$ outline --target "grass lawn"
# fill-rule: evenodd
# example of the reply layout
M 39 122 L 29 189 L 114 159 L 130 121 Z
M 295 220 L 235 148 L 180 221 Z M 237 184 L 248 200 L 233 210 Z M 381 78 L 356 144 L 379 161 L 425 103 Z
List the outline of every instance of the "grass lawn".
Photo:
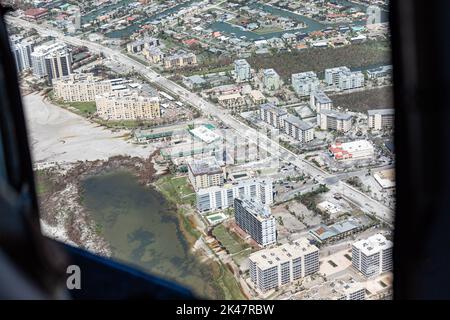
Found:
M 248 245 L 241 239 L 238 236 L 231 232 L 222 225 L 224 224 L 221 224 L 214 228 L 213 233 L 213 234 L 221 243 L 228 251 L 231 254 L 233 254 L 249 248 L 249 245 Z
M 76 109 L 83 115 L 91 115 L 95 113 L 96 111 L 96 107 L 95 102 L 67 102 L 69 103 L 65 103 L 65 105 L 72 107 Z
M 284 29 L 277 27 L 261 27 L 263 28 L 259 28 L 252 31 L 253 32 L 257 34 L 261 35 L 269 33 L 280 32 L 284 31 Z
M 195 205 L 195 194 L 193 189 L 191 186 L 187 177 L 175 177 L 172 175 L 167 175 L 157 179 L 159 180 L 155 183 L 159 190 L 164 194 L 167 199 L 175 204 L 186 204 Z
M 220 275 L 215 281 L 217 285 L 221 287 L 224 295 L 223 299 L 228 300 L 244 300 L 246 299 L 242 292 L 238 283 L 235 277 L 229 269 L 225 265 L 221 264 L 216 264 L 212 267 L 217 268 L 215 267 L 221 268 L 217 271 Z

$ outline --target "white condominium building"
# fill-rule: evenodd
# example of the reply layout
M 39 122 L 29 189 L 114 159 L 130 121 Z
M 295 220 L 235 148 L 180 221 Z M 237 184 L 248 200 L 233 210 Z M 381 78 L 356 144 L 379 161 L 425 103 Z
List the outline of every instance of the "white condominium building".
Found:
M 393 264 L 392 254 L 393 250 L 393 243 L 380 234 L 372 236 L 367 239 L 359 241 L 353 244 L 352 249 L 352 265 L 366 277 L 371 277 L 393 270 Z
M 317 124 L 321 130 L 334 130 L 342 132 L 346 132 L 350 130 L 352 125 L 352 116 L 348 114 L 343 113 L 332 110 L 325 109 L 320 111 L 317 115 Z
M 205 212 L 219 210 L 229 208 L 234 206 L 234 199 L 238 198 L 242 199 L 247 198 L 251 198 L 262 203 L 262 204 L 269 205 L 273 203 L 273 184 L 272 179 L 251 179 L 239 181 L 233 184 L 226 184 L 223 186 L 217 186 L 204 189 L 200 189 L 196 192 L 197 204 L 197 210 L 200 212 Z
M 344 143 L 337 142 L 334 144 L 330 145 L 329 150 L 331 156 L 336 160 L 346 160 L 350 159 L 353 160 L 373 157 L 374 153 L 374 147 L 369 141 L 365 140 L 360 140 Z
M 59 78 L 54 76 L 58 71 L 60 76 L 67 75 L 71 73 L 71 63 L 72 61 L 71 54 L 67 47 L 64 43 L 54 42 L 56 43 L 48 43 L 38 46 L 34 50 L 31 54 L 31 58 L 33 75 L 40 78 L 44 77 L 50 74 L 54 78 Z M 51 54 L 55 52 L 59 52 L 53 56 Z M 51 57 L 52 58 L 57 59 L 52 61 Z M 45 58 L 49 57 L 49 59 Z
M 332 101 L 324 92 L 320 91 L 315 91 L 317 92 L 312 93 L 310 97 L 310 105 L 313 110 L 316 110 L 317 113 L 320 113 L 322 109 L 323 110 L 332 110 L 333 106 L 333 102 Z
M 340 78 L 343 72 L 351 72 L 349 68 L 344 66 L 341 67 L 337 67 L 333 68 L 325 69 L 325 83 L 330 86 L 334 85 L 334 86 L 338 87 L 340 82 Z
M 96 102 L 97 113 L 100 118 L 107 120 L 148 120 L 158 118 L 160 117 L 160 105 L 158 97 L 151 97 L 139 96 L 136 92 L 130 93 L 131 92 L 112 91 L 114 92 L 97 95 L 95 100 Z
M 362 72 L 358 71 L 354 72 L 346 71 L 341 73 L 339 80 L 339 89 L 344 90 L 349 90 L 363 87 L 365 82 L 364 81 L 364 76 Z
M 268 90 L 275 91 L 281 88 L 281 80 L 279 76 L 275 70 L 273 69 L 264 69 L 263 72 L 263 81 L 264 87 Z
M 16 63 L 17 69 L 20 72 L 27 69 L 30 69 L 32 65 L 31 55 L 33 48 L 34 43 L 29 40 L 25 39 L 17 38 L 14 41 L 12 37 L 11 42 L 11 47 L 14 58 Z
M 368 120 L 369 128 L 375 130 L 380 130 L 389 128 L 393 128 L 394 124 L 394 120 L 395 110 L 393 109 L 378 109 L 376 110 L 369 110 L 368 113 Z
M 284 126 L 284 120 L 288 115 L 287 111 L 277 107 L 272 103 L 268 103 L 260 105 L 260 119 L 277 129 L 282 129 Z
M 339 280 L 334 283 L 334 289 L 335 293 L 332 297 L 333 300 L 365 300 L 366 294 L 366 289 L 363 283 L 357 282 L 346 282 Z
M 249 258 L 250 262 L 250 276 L 252 281 L 259 290 L 263 292 L 283 286 L 306 276 L 316 273 L 319 269 L 319 249 L 315 246 L 310 244 L 306 238 L 302 238 L 291 244 L 285 244 L 276 248 L 264 249 L 251 254 Z
M 53 81 L 53 88 L 55 96 L 59 99 L 61 99 L 67 102 L 76 102 L 95 101 L 95 97 L 102 94 L 112 92 L 112 85 L 110 80 L 100 80 L 100 78 L 95 77 L 90 73 L 83 74 L 75 73 L 68 76 L 65 76 Z
M 247 233 L 261 246 L 265 246 L 276 243 L 276 226 L 275 217 L 271 215 L 270 208 L 253 199 L 243 199 L 235 198 L 234 202 L 235 216 L 235 220 L 238 226 Z
M 319 89 L 320 82 L 315 72 L 311 71 L 307 72 L 292 74 L 292 86 L 294 90 L 298 95 L 303 96 L 307 96 Z
M 314 139 L 314 127 L 308 123 L 301 120 L 297 117 L 290 115 L 284 119 L 284 132 L 288 135 L 297 140 L 303 143 L 306 143 Z
M 197 190 L 207 188 L 214 186 L 223 186 L 224 182 L 224 172 L 222 168 L 217 161 L 215 157 L 209 157 L 204 159 L 198 160 L 192 160 L 187 163 L 188 169 L 189 179 L 194 189 Z
M 237 82 L 242 82 L 251 80 L 251 68 L 249 63 L 244 59 L 234 60 L 234 65 L 235 69 L 234 69 L 236 77 Z
M 179 68 L 191 65 L 193 65 L 197 64 L 197 58 L 195 54 L 193 53 L 181 53 L 170 56 L 164 58 L 164 67 L 167 69 L 175 68 Z

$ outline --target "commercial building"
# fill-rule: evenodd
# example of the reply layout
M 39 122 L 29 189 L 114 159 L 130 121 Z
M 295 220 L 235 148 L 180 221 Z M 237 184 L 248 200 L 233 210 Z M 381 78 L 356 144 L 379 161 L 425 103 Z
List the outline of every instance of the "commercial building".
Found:
M 392 257 L 393 247 L 393 243 L 380 234 L 378 234 L 368 238 L 368 239 L 361 240 L 353 244 L 352 249 L 352 266 L 368 278 L 374 276 L 393 270 L 393 261 Z
M 348 114 L 342 113 L 337 111 L 324 109 L 317 113 L 317 124 L 321 130 L 334 130 L 342 132 L 346 132 L 350 130 L 352 125 L 352 116 Z
M 234 199 L 238 198 L 242 199 L 247 198 L 251 198 L 262 203 L 262 204 L 269 205 L 273 203 L 273 183 L 271 179 L 250 179 L 238 181 L 232 184 L 226 184 L 223 186 L 217 186 L 204 189 L 200 189 L 196 192 L 197 204 L 197 210 L 200 212 L 205 212 L 225 209 L 234 206 Z
M 50 73 L 52 74 L 57 72 L 51 68 L 53 67 L 62 73 L 66 73 L 65 75 L 71 74 L 71 66 L 69 68 L 68 61 L 71 64 L 71 55 L 64 43 L 55 42 L 53 43 L 48 43 L 35 47 L 33 52 L 31 54 L 31 60 L 33 75 L 39 78 L 45 77 Z M 50 59 L 45 59 L 48 57 L 50 58 L 54 52 L 61 52 L 53 57 L 58 60 L 59 56 L 61 61 L 52 62 Z
M 266 102 L 266 97 L 260 92 L 262 91 L 256 90 L 252 90 L 250 93 L 250 97 L 252 102 L 257 105 L 262 104 Z
M 272 103 L 268 103 L 260 105 L 260 119 L 277 129 L 283 129 L 284 127 L 284 120 L 288 115 L 287 111 L 277 107 Z
M 235 69 L 234 69 L 237 83 L 238 82 L 242 82 L 251 80 L 251 68 L 249 63 L 244 59 L 234 60 L 234 65 Z
M 316 228 L 309 231 L 309 232 L 318 242 L 323 243 L 330 241 L 333 241 L 338 239 L 342 239 L 360 230 L 361 230 L 362 226 L 360 222 L 354 218 L 349 218 L 349 219 L 327 226 L 323 224 Z
M 368 120 L 369 128 L 375 130 L 380 130 L 384 129 L 393 128 L 394 124 L 395 109 L 378 109 L 376 110 L 369 110 L 368 113 Z
M 279 76 L 275 70 L 273 69 L 267 69 L 263 70 L 263 81 L 264 87 L 268 90 L 274 91 L 279 89 L 281 85 L 281 80 Z
M 53 88 L 56 99 L 57 98 L 67 102 L 76 102 L 95 101 L 95 97 L 112 91 L 112 86 L 111 81 L 107 80 L 102 81 L 99 77 L 95 77 L 90 73 L 83 74 L 76 73 L 62 77 L 53 81 Z
M 195 54 L 193 53 L 181 53 L 170 56 L 164 58 L 164 66 L 166 69 L 179 68 L 185 67 L 191 65 L 196 65 L 197 63 L 197 58 Z
M 27 10 L 23 12 L 25 19 L 36 20 L 34 21 L 39 20 L 47 16 L 48 14 L 48 10 L 45 8 L 32 8 Z
M 372 144 L 366 140 L 360 140 L 351 142 L 343 143 L 338 143 L 332 144 L 329 148 L 330 155 L 336 160 L 346 160 L 350 159 L 353 160 L 373 157 L 374 153 L 374 148 Z
M 190 89 L 195 89 L 203 87 L 207 82 L 202 76 L 196 75 L 191 75 L 193 76 L 185 77 L 183 75 L 183 84 Z
M 298 95 L 303 96 L 307 96 L 319 89 L 320 82 L 315 72 L 309 71 L 311 72 L 307 72 L 292 74 L 292 86 L 294 90 Z
M 113 92 L 97 95 L 95 101 L 96 103 L 97 113 L 100 118 L 107 120 L 150 120 L 160 117 L 160 107 L 159 98 L 154 96 L 152 97 L 139 96 L 137 92 L 117 91 L 113 91 Z
M 333 107 L 333 103 L 331 99 L 322 91 L 317 91 L 313 93 L 312 93 L 310 97 L 310 105 L 313 110 L 317 110 L 315 111 L 320 114 L 321 110 L 332 110 Z
M 395 188 L 396 184 L 395 175 L 395 169 L 385 169 L 387 170 L 382 170 L 374 173 L 373 176 L 374 178 L 381 187 L 386 190 L 387 189 L 391 189 Z
M 276 243 L 276 226 L 275 217 L 271 215 L 270 208 L 253 199 L 243 199 L 235 198 L 234 202 L 235 220 L 238 226 L 243 230 L 250 235 L 252 239 L 256 241 L 259 245 L 264 246 L 270 245 Z
M 284 132 L 291 137 L 303 143 L 306 143 L 314 139 L 314 127 L 308 123 L 301 120 L 297 117 L 290 115 L 284 118 Z
M 278 288 L 315 273 L 319 270 L 319 249 L 310 243 L 305 237 L 290 244 L 288 243 L 275 248 L 265 249 L 251 254 L 249 258 L 250 264 L 250 276 L 251 280 L 260 291 L 265 292 L 269 290 Z
M 360 88 L 364 86 L 364 76 L 362 72 L 358 71 L 353 72 L 349 71 L 345 71 L 340 74 L 339 81 L 339 89 L 342 90 L 348 90 Z
M 207 188 L 214 186 L 223 186 L 224 182 L 224 171 L 217 161 L 215 157 L 210 157 L 203 159 L 199 160 L 195 160 L 189 161 L 187 165 L 188 169 L 189 179 L 194 189 L 197 190 Z

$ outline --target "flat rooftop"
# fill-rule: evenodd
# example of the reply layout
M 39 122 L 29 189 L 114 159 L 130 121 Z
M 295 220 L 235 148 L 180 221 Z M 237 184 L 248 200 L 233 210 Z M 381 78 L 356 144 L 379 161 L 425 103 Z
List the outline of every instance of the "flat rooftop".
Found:
M 268 103 L 260 105 L 260 109 L 262 110 L 266 110 L 272 113 L 274 113 L 278 115 L 279 116 L 283 116 L 287 114 L 287 111 L 278 107 L 277 107 L 272 103 Z
M 353 117 L 349 114 L 343 113 L 333 110 L 325 110 L 327 109 L 319 111 L 321 112 L 319 113 L 325 115 L 328 117 L 336 118 L 338 120 L 349 120 Z
M 208 174 L 206 175 L 215 174 L 221 174 L 222 172 L 221 166 L 219 164 L 215 157 L 209 157 L 204 159 L 196 160 L 192 160 L 188 162 L 188 165 L 189 169 L 194 176 Z
M 244 199 L 238 199 L 237 197 L 236 201 L 240 202 L 242 206 L 247 212 L 251 214 L 260 221 L 268 220 L 273 218 L 272 214 L 271 216 L 271 211 L 269 207 L 264 205 L 261 203 L 248 198 Z
M 395 113 L 395 109 L 391 108 L 387 108 L 385 109 L 379 109 L 369 110 L 367 111 L 369 116 L 376 115 L 383 115 L 381 116 L 388 115 L 394 115 Z
M 354 247 L 358 249 L 364 254 L 367 256 L 369 256 L 379 252 L 382 250 L 386 250 L 391 248 L 394 246 L 393 245 L 392 241 L 388 240 L 381 234 L 377 234 L 368 238 L 354 243 L 353 246 Z
M 289 243 L 273 248 L 260 250 L 250 255 L 249 259 L 257 264 L 260 269 L 265 270 L 273 267 L 296 258 L 302 257 L 308 254 L 318 251 L 318 248 L 310 243 L 306 238 L 302 238 L 290 244 Z
M 301 120 L 297 117 L 290 115 L 284 120 L 289 123 L 302 130 L 309 130 L 313 128 L 314 127 L 310 124 L 306 122 Z

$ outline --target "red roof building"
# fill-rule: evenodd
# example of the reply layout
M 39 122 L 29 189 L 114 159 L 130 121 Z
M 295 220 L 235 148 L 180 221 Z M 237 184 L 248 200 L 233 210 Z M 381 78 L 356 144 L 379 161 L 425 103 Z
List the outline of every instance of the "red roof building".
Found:
M 37 20 L 44 17 L 48 14 L 48 10 L 44 8 L 33 8 L 25 11 L 24 14 L 25 18 L 34 19 L 32 20 Z

